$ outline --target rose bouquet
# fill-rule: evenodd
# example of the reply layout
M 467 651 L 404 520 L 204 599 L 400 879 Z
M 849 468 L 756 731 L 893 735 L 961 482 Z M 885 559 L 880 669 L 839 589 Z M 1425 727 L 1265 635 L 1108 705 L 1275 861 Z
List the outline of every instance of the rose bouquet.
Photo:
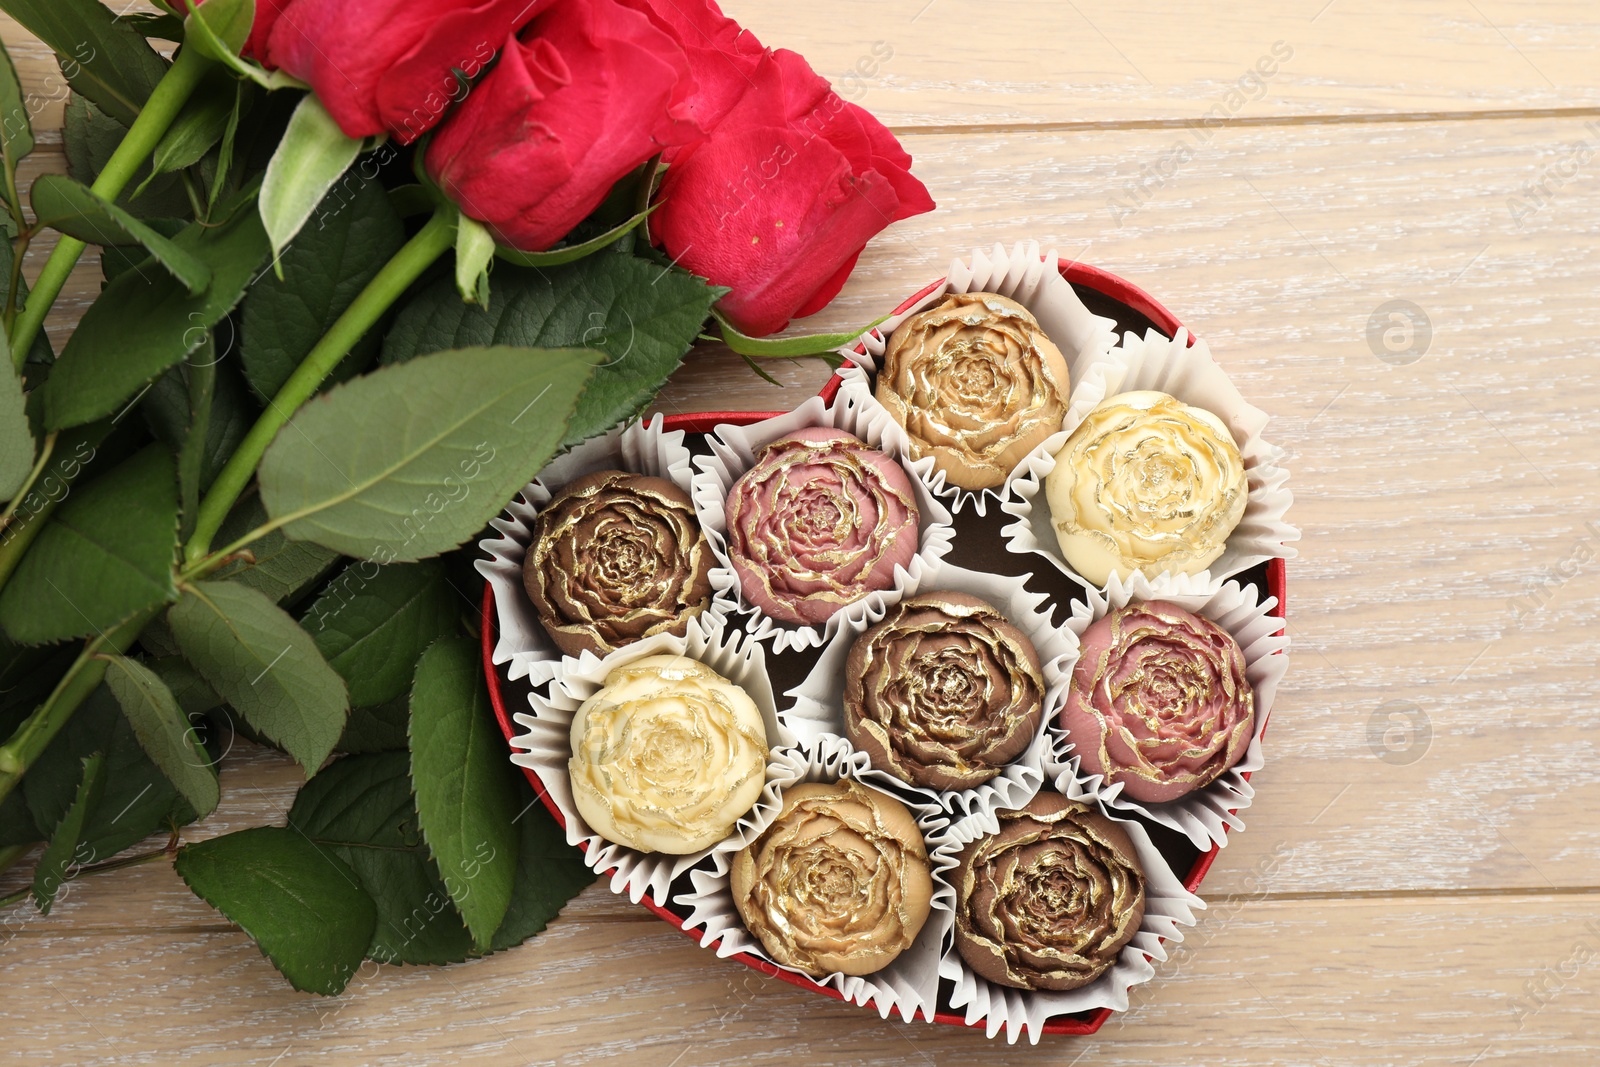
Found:
M 363 962 L 448 962 L 504 948 L 531 936 L 591 877 L 492 738 L 472 621 L 477 579 L 458 553 L 553 456 L 639 413 L 708 329 L 747 358 L 827 352 L 846 336 L 766 338 L 837 295 L 866 243 L 888 224 L 934 207 L 893 135 L 788 51 L 768 49 L 706 0 L 157 0 L 162 10 L 117 16 L 95 0 L 0 0 L 1 7 L 58 53 L 65 82 L 67 174 L 38 177 L 25 202 L 18 175 L 44 94 L 27 93 L 0 51 L 1 311 L 10 358 L 0 390 L 0 871 L 33 859 L 28 895 L 46 913 L 80 875 L 168 859 L 192 889 L 245 929 L 297 989 L 337 994 Z M 183 844 L 184 827 L 213 811 L 236 736 L 284 750 L 307 772 L 287 822 Z M 697 567 L 673 555 L 671 500 L 635 501 L 613 494 L 572 522 L 639 532 L 615 515 L 651 512 L 655 540 L 616 548 L 626 559 L 649 549 L 697 596 Z M 57 352 L 42 325 L 88 246 L 97 246 L 105 286 Z M 562 589 L 558 560 L 545 596 L 576 611 L 606 591 Z M 49 233 L 59 236 L 29 284 L 27 267 Z M 123 854 L 163 830 L 162 847 Z

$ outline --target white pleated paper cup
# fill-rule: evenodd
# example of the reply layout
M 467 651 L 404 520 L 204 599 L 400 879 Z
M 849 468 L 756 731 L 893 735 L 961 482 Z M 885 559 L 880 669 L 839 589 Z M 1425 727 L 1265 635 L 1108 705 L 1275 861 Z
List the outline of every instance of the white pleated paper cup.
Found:
M 995 984 L 977 975 L 960 955 L 949 937 L 941 963 L 941 976 L 953 985 L 951 1006 L 964 1010 L 967 1025 L 982 1024 L 989 1039 L 1003 1032 L 1009 1044 L 1025 1035 L 1037 1045 L 1046 1023 L 1053 1017 L 1097 1009 L 1128 1010 L 1130 988 L 1147 982 L 1156 974 L 1153 962 L 1167 959 L 1166 942 L 1182 942 L 1184 928 L 1196 925 L 1196 911 L 1207 907 L 1200 898 L 1183 887 L 1182 882 L 1152 842 L 1144 826 L 1102 806 L 1094 798 L 1070 795 L 1111 818 L 1127 832 L 1145 876 L 1145 911 L 1140 930 L 1121 951 L 1116 963 L 1095 981 L 1078 989 L 1064 992 L 1016 989 Z M 972 821 L 953 827 L 949 839 L 956 857 L 974 839 L 998 832 L 998 818 L 984 823 Z M 955 905 L 953 897 L 950 923 L 953 929 Z
M 876 413 L 869 408 L 863 385 L 844 383 L 831 404 L 815 396 L 791 412 L 745 426 L 719 425 L 707 439 L 712 454 L 697 457 L 691 492 L 699 519 L 717 563 L 710 572 L 718 600 L 744 620 L 745 628 L 755 639 L 771 643 L 775 653 L 820 647 L 851 622 L 882 611 L 903 596 L 904 590 L 920 581 L 923 573 L 949 551 L 953 537 L 950 513 L 916 474 L 907 473 L 919 509 L 918 550 L 906 567 L 895 566 L 893 583 L 888 589 L 876 591 L 840 609 L 822 625 L 797 626 L 774 620 L 748 601 L 730 561 L 727 538 L 726 500 L 735 483 L 754 465 L 762 448 L 779 438 L 811 426 L 844 430 L 893 458 L 903 452 L 903 431 L 881 407 Z
M 664 419 L 658 415 L 647 421 L 630 423 L 577 446 L 548 464 L 490 524 L 498 534 L 478 542 L 483 556 L 475 565 L 494 591 L 499 635 L 491 658 L 495 665 L 506 665 L 509 680 L 525 678 L 536 688 L 550 681 L 562 656 L 539 620 L 522 582 L 522 565 L 537 515 L 563 487 L 593 471 L 615 469 L 669 480 L 687 494 L 691 491 L 691 456 L 684 431 L 664 431 Z M 713 598 L 710 613 L 720 613 L 717 582 L 713 577 Z
M 831 988 L 856 1005 L 865 1006 L 870 1002 L 885 1020 L 895 1012 L 908 1022 L 920 1016 L 931 1022 L 937 1009 L 942 950 L 952 923 L 954 892 L 945 874 L 954 866 L 960 849 L 951 846 L 949 821 L 937 804 L 918 804 L 893 793 L 889 794 L 907 805 L 922 833 L 929 856 L 933 887 L 929 916 L 912 945 L 886 967 L 866 976 L 848 976 L 836 972 L 819 980 L 770 958 L 758 938 L 745 929 L 730 888 L 729 862 L 690 871 L 691 890 L 676 895 L 674 903 L 691 911 L 682 929 L 698 933 L 701 947 L 714 946 L 719 958 L 745 952 L 825 988 Z M 863 773 L 871 768 L 865 754 L 855 751 L 844 738 L 824 736 L 812 744 L 775 752 L 770 780 L 781 779 L 777 794 L 780 807 L 783 789 L 802 782 L 834 782 L 851 778 L 870 788 L 877 788 Z
M 1279 465 L 1285 452 L 1261 438 L 1269 417 L 1246 401 L 1200 339 L 1190 345 L 1187 331 L 1180 329 L 1171 340 L 1151 329 L 1142 339 L 1129 332 L 1107 360 L 1096 364 L 1074 388 L 1062 432 L 1045 441 L 1021 463 L 1009 481 L 1002 510 L 1016 519 L 1002 530 L 1011 553 L 1039 555 L 1088 590 L 1096 586 L 1069 566 L 1061 551 L 1043 487 L 1072 431 L 1104 400 L 1126 392 L 1154 389 L 1215 414 L 1227 425 L 1242 456 L 1250 492 L 1242 519 L 1228 538 L 1223 554 L 1203 573 L 1212 579 L 1227 579 L 1271 558 L 1294 558 L 1300 531 L 1285 519 L 1294 496 L 1287 487 L 1288 471 Z
M 585 864 L 600 874 L 609 872 L 611 889 L 638 903 L 647 892 L 656 900 L 665 902 L 672 880 L 705 859 L 724 872 L 730 856 L 761 833 L 777 814 L 782 787 L 794 781 L 776 752 L 795 743 L 794 735 L 778 720 L 762 646 L 727 628 L 719 617 L 691 619 L 685 636 L 657 634 L 599 658 L 588 652 L 559 660 L 547 695 L 537 690 L 528 697 L 532 712 L 517 712 L 511 717 L 525 731 L 510 740 L 512 762 L 536 773 L 546 792 L 562 814 L 568 843 L 583 848 Z M 752 809 L 738 821 L 728 837 L 705 850 L 686 855 L 647 853 L 603 839 L 586 823 L 575 804 L 567 765 L 572 755 L 570 735 L 572 720 L 583 702 L 603 688 L 611 671 L 651 655 L 682 655 L 702 663 L 747 692 L 762 714 L 769 750 L 766 784 Z
M 1021 579 L 972 571 L 941 562 L 928 570 L 917 585 L 906 590 L 905 596 L 944 591 L 965 593 L 985 600 L 1028 637 L 1038 654 L 1045 691 L 1040 728 L 1026 751 L 991 780 L 965 790 L 939 790 L 906 783 L 885 771 L 869 767 L 859 777 L 904 798 L 908 795 L 941 806 L 957 821 L 1027 803 L 1044 781 L 1043 760 L 1049 747 L 1043 724 L 1056 717 L 1064 704 L 1078 652 L 1075 634 L 1054 624 L 1047 595 L 1029 592 Z M 886 616 L 889 606 L 839 630 L 804 681 L 785 695 L 792 701 L 779 715 L 803 744 L 815 744 L 828 737 L 845 735 L 843 698 L 849 654 L 857 638 Z
M 895 314 L 837 351 L 846 361 L 839 374 L 844 381 L 866 385 L 869 398 L 890 336 L 907 319 L 938 304 L 949 295 L 988 291 L 1012 299 L 1029 310 L 1066 360 L 1070 385 L 1091 374 L 1091 369 L 1108 360 L 1116 341 L 1116 321 L 1092 313 L 1061 273 L 1056 249 L 1043 254 L 1037 241 L 1017 242 L 1009 251 L 997 243 L 990 251 L 975 250 L 969 258 L 953 260 L 945 280 L 906 311 Z M 981 517 L 990 501 L 1003 500 L 1004 486 L 979 491 L 949 484 L 931 456 L 913 460 L 908 439 L 899 458 L 957 513 L 969 504 Z M 870 402 L 892 420 L 893 416 L 873 398 Z
M 1273 596 L 1259 601 L 1255 587 L 1232 581 L 1217 584 L 1202 576 L 1164 575 L 1153 581 L 1136 574 L 1125 584 L 1113 576 L 1105 591 L 1090 590 L 1087 602 L 1074 602 L 1067 628 L 1080 638 L 1094 622 L 1133 601 L 1165 600 L 1214 622 L 1235 638 L 1244 654 L 1247 678 L 1254 692 L 1254 732 L 1241 760 L 1208 786 L 1166 803 L 1145 803 L 1125 797 L 1122 783 L 1106 785 L 1103 776 L 1084 773 L 1073 738 L 1063 730 L 1058 715 L 1045 723 L 1048 740 L 1043 766 L 1047 779 L 1062 793 L 1098 797 L 1114 815 L 1137 815 L 1184 835 L 1202 853 L 1227 843 L 1229 831 L 1241 831 L 1245 824 L 1239 814 L 1251 805 L 1255 790 L 1245 776 L 1264 766 L 1262 739 L 1279 685 L 1288 668 L 1288 640 L 1282 619 L 1270 614 L 1278 602 Z

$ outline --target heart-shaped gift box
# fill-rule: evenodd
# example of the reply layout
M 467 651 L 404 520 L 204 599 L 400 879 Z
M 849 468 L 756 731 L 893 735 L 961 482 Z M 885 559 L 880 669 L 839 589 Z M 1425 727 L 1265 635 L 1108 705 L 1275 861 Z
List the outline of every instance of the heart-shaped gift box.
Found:
M 1058 269 L 1089 313 L 1115 323 L 1117 332 L 1144 336 L 1150 329 L 1167 338 L 1184 336 L 1181 322 L 1142 289 L 1116 276 L 1084 264 L 1062 262 Z M 1070 597 L 1082 602 L 1082 592 L 1040 560 L 1019 557 L 1002 546 L 1007 539 L 1001 529 L 1009 519 L 990 508 L 987 515 L 969 510 L 952 518 L 957 537 L 951 559 L 960 566 L 981 570 L 1004 559 L 1013 571 L 1021 564 L 1031 574 L 1028 586 L 1064 603 Z M 493 581 L 485 589 L 482 616 L 483 660 L 492 707 L 509 743 L 521 733 L 510 709 L 526 705 L 535 684 L 526 674 L 508 670 L 503 653 L 496 664 L 500 620 Z M 1222 847 L 1220 839 L 1202 850 L 1190 837 L 1147 821 L 1144 825 L 1153 843 L 1190 893 L 1199 887 Z M 664 418 L 664 431 L 684 431 L 690 439 L 703 438 L 722 426 L 745 426 L 785 414 L 781 412 L 721 412 L 677 414 Z M 1285 618 L 1286 579 L 1285 560 L 1279 555 L 1234 576 L 1242 587 L 1252 587 L 1257 600 L 1276 599 L 1268 615 Z M 1102 1007 L 1050 1017 L 1037 1031 L 1060 1034 L 1092 1034 L 1102 1026 L 1114 1009 Z M 732 957 L 761 972 L 834 999 L 846 999 L 838 988 L 820 983 L 747 952 L 733 952 Z M 702 935 L 686 928 L 689 908 L 644 891 L 639 902 L 666 922 L 700 941 Z M 814 655 L 785 667 L 785 658 L 776 659 L 771 670 L 774 691 L 780 693 L 799 683 Z M 984 1022 L 945 1003 L 942 986 L 940 1002 L 931 1019 L 942 1024 L 983 1027 Z M 945 287 L 947 279 L 938 279 L 907 299 L 892 313 L 891 322 L 922 305 Z M 566 827 L 566 818 L 533 768 L 524 766 L 528 779 L 557 822 Z M 849 371 L 832 376 L 819 393 L 823 400 L 832 404 Z M 866 355 L 866 344 L 857 344 L 855 354 Z

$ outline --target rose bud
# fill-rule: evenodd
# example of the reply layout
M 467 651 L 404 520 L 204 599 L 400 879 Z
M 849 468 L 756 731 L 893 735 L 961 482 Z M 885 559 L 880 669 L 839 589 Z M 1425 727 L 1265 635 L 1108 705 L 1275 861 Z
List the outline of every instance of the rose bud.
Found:
M 345 134 L 356 139 L 386 133 L 406 145 L 433 127 L 464 93 L 457 70 L 471 79 L 480 73 L 509 36 L 532 20 L 555 0 L 296 0 L 288 0 L 271 30 L 267 52 L 271 64 L 308 83 Z
M 1085 773 L 1103 775 L 1107 786 L 1121 783 L 1126 797 L 1149 804 L 1169 801 L 1210 784 L 1241 759 L 1254 733 L 1254 697 L 1241 647 L 1229 633 L 1210 620 L 1163 601 L 1133 602 L 1094 622 L 1080 639 L 1080 658 L 1074 670 L 1061 722 Z
M 732 290 L 717 306 L 742 333 L 758 337 L 781 330 L 793 317 L 809 315 L 826 306 L 840 291 L 868 241 L 892 222 L 932 210 L 935 205 L 922 183 L 910 174 L 911 159 L 891 133 L 861 107 L 844 101 L 795 53 L 781 50 L 767 54 L 752 72 L 747 90 L 706 141 L 677 156 L 661 184 L 660 206 L 649 222 L 652 236 L 680 266 Z
M 754 465 L 733 485 L 726 502 L 728 554 L 745 600 L 779 622 L 797 625 L 821 624 L 846 605 L 894 584 L 894 568 L 908 566 L 917 551 L 920 512 L 907 475 L 893 459 L 842 430 L 813 427 L 779 438 L 761 450 Z
M 971 490 L 999 487 L 1024 456 L 1061 428 L 1070 389 L 1067 364 L 1057 347 L 1045 336 L 1033 315 L 1023 305 L 992 293 L 950 294 L 939 304 L 904 321 L 889 337 L 875 391 L 876 397 L 908 434 L 914 459 L 930 456 L 950 484 Z
M 908 783 L 940 790 L 966 789 L 988 781 L 1024 752 L 1042 723 L 1044 687 L 1037 653 L 1029 639 L 990 605 L 977 597 L 955 592 L 935 592 L 907 598 L 853 642 L 848 659 L 844 694 L 845 732 L 856 749 L 869 753 L 873 766 Z
M 1042 792 L 1020 810 L 998 812 L 999 831 L 972 841 L 964 850 L 954 874 L 956 892 L 955 945 L 961 957 L 976 974 L 994 984 L 1021 989 L 1063 991 L 1084 987 L 1108 971 L 1144 921 L 1145 877 L 1129 836 L 1113 820 L 1059 794 Z
M 465 214 L 488 225 L 499 242 L 527 252 L 553 247 L 602 202 L 616 182 L 667 146 L 699 134 L 689 117 L 688 102 L 695 86 L 686 57 L 673 39 L 646 14 L 613 0 L 585 0 L 557 5 L 505 48 L 498 64 L 435 135 L 426 154 L 427 171 Z
M 572 757 L 568 765 L 575 806 L 590 828 L 605 840 L 643 851 L 687 856 L 726 838 L 758 799 L 764 787 L 767 751 L 765 726 L 760 711 L 745 691 L 700 662 L 682 656 L 656 655 L 618 667 L 607 676 L 605 686 L 581 705 L 571 724 Z
M 1046 478 L 1046 496 L 1065 561 L 1090 582 L 1103 586 L 1113 573 L 1125 580 L 1135 571 L 1151 577 L 1164 571 L 1192 574 L 1205 570 L 1223 554 L 1227 539 L 1244 514 L 1249 490 L 1243 460 L 1231 435 L 1218 416 L 1155 391 L 1134 391 L 1109 398 L 1094 409 L 1055 456 L 1056 466 Z
M 745 925 L 775 961 L 819 978 L 834 973 L 865 975 L 882 969 L 913 943 L 928 917 L 933 885 L 925 842 L 912 816 L 901 802 L 847 779 L 834 784 L 804 783 L 787 789 L 777 820 L 755 841 L 734 857 L 729 878 L 734 902 Z
M 626 644 L 663 632 L 683 636 L 690 618 L 702 614 L 710 604 L 710 554 L 688 495 L 668 480 L 616 471 L 600 471 L 584 476 L 561 491 L 535 518 L 532 540 L 523 562 L 523 584 L 547 633 L 564 654 L 576 656 L 585 651 L 602 656 Z

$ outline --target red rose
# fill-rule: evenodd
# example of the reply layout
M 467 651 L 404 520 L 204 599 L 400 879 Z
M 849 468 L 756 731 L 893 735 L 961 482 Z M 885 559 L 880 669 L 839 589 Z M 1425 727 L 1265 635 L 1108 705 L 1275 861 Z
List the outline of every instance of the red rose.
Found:
M 468 216 L 488 224 L 501 242 L 526 251 L 548 250 L 602 202 L 614 183 L 666 146 L 699 136 L 687 109 L 694 85 L 687 58 L 669 34 L 644 13 L 614 0 L 584 0 L 560 4 L 535 22 L 521 40 L 509 41 L 497 66 L 439 129 L 427 151 L 427 171 Z
M 650 224 L 653 237 L 679 265 L 732 290 L 718 306 L 741 331 L 757 337 L 781 330 L 791 318 L 816 313 L 839 292 L 868 241 L 891 223 L 930 210 L 935 206 L 924 185 L 909 173 L 911 158 L 885 128 L 866 111 L 841 99 L 797 54 L 780 49 L 763 57 L 751 74 L 748 89 L 705 142 L 681 152 L 662 182 L 661 205 Z
M 646 13 L 674 38 L 687 55 L 697 86 L 688 103 L 689 114 L 700 130 L 710 134 L 733 108 L 752 84 L 752 77 L 765 53 L 764 47 L 752 33 L 724 15 L 712 0 L 621 0 L 628 6 Z M 667 152 L 668 163 L 682 149 L 674 149 Z
M 266 55 L 271 64 L 310 84 L 325 108 L 349 137 L 366 137 L 388 132 L 402 143 L 409 143 L 434 126 L 462 93 L 455 69 L 475 78 L 493 56 L 498 46 L 555 0 L 287 0 L 271 29 Z M 259 16 L 249 48 L 262 24 Z

